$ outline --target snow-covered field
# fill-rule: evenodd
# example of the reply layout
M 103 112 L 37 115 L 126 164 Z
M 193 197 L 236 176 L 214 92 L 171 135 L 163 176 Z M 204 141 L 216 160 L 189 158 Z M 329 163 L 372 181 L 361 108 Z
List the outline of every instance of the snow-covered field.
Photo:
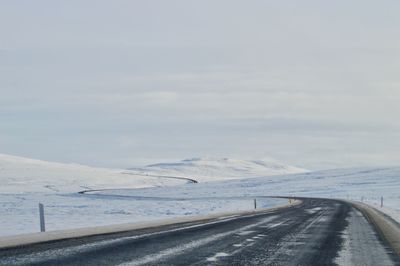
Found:
M 379 207 L 381 195 L 384 197 L 384 211 L 400 222 L 400 167 L 341 169 L 312 172 L 306 172 L 302 169 L 282 165 L 275 162 L 245 161 L 226 159 L 193 159 L 171 164 L 161 164 L 128 170 L 101 169 L 78 165 L 70 165 L 45 162 L 16 157 L 0 155 L 0 235 L 11 235 L 38 231 L 38 201 L 45 204 L 47 230 L 52 230 L 143 221 L 188 215 L 200 215 L 219 212 L 249 210 L 253 208 L 253 198 L 258 198 L 259 207 L 269 207 L 285 203 L 285 200 L 263 198 L 259 196 L 309 196 L 351 199 L 365 202 Z M 170 178 L 156 177 L 157 175 L 166 176 L 185 176 L 201 181 L 197 184 L 190 184 L 183 180 Z M 79 195 L 78 190 L 99 190 Z
M 85 190 L 112 189 L 128 188 L 133 189 L 162 187 L 169 190 L 172 196 L 176 187 L 185 184 L 195 190 L 195 184 L 188 184 L 188 180 L 160 177 L 156 175 L 166 175 L 171 176 L 178 173 L 175 169 L 169 173 L 165 166 L 163 171 L 153 170 L 145 171 L 145 167 L 140 170 L 120 170 L 96 168 L 74 164 L 63 164 L 30 159 L 6 155 L 0 155 L 0 235 L 11 235 L 38 231 L 38 202 L 45 204 L 46 224 L 47 230 L 67 229 L 72 228 L 94 226 L 159 219 L 189 215 L 201 215 L 220 212 L 246 210 L 252 209 L 253 205 L 252 199 L 200 199 L 191 201 L 156 199 L 151 200 L 114 197 L 101 197 L 90 195 L 78 194 L 77 192 Z M 224 178 L 237 178 L 240 174 L 229 168 L 235 165 L 231 160 L 222 160 L 213 162 L 212 167 L 208 165 L 209 160 L 204 161 L 196 159 L 197 166 L 191 165 L 191 173 L 203 173 L 204 179 L 212 180 L 210 173 L 207 169 L 213 168 L 213 174 L 218 175 L 213 179 Z M 277 170 L 259 164 L 241 161 L 243 165 L 234 160 L 236 167 L 244 169 L 255 176 L 267 175 L 278 172 L 283 173 L 284 169 Z M 282 204 L 283 200 L 274 200 L 264 201 L 260 200 L 258 204 L 261 208 Z M 270 163 L 276 167 L 284 166 L 277 163 Z M 178 176 L 185 176 L 183 169 Z M 224 177 L 223 173 L 228 173 L 232 176 Z M 191 160 L 184 160 L 186 165 Z M 242 171 L 243 179 L 247 176 Z M 288 167 L 288 172 L 294 170 Z M 153 196 L 157 195 L 149 192 Z
M 195 186 L 183 186 L 175 187 L 172 194 L 168 189 L 161 188 L 130 190 L 113 190 L 100 192 L 96 192 L 97 195 L 127 196 L 142 197 L 150 197 L 154 195 L 161 197 L 194 198 L 216 197 L 220 196 L 225 197 L 246 197 L 269 196 L 303 196 L 348 199 L 358 201 L 362 201 L 378 208 L 400 222 L 400 167 L 388 167 L 384 168 L 359 168 L 337 169 L 313 172 L 275 176 L 243 179 L 239 180 L 222 181 L 196 184 Z M 384 207 L 380 208 L 381 196 L 384 200 Z

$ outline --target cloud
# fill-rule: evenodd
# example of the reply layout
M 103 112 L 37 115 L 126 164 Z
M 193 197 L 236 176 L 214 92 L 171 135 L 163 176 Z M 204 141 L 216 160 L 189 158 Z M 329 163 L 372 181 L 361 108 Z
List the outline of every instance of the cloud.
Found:
M 119 167 L 128 162 L 211 155 L 259 158 L 269 156 L 310 168 L 363 163 L 395 163 L 400 153 L 398 142 L 400 124 L 397 118 L 400 96 L 398 71 L 400 64 L 397 29 L 400 25 L 397 2 L 378 3 L 371 1 L 358 2 L 338 1 L 323 4 L 317 1 L 288 2 L 192 1 L 120 1 L 118 5 L 107 1 L 84 1 L 53 2 L 44 0 L 22 6 L 13 2 L 0 4 L 0 29 L 2 33 L 0 52 L 0 128 L 2 136 L 1 151 L 52 160 L 74 161 L 99 165 L 110 163 Z

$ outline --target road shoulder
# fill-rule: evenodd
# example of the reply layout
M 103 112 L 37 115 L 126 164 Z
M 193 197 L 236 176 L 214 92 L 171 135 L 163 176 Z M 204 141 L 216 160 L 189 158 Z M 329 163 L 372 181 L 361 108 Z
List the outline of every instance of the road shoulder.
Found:
M 232 212 L 220 213 L 216 214 L 201 216 L 181 217 L 177 218 L 145 222 L 103 226 L 86 228 L 52 231 L 48 232 L 27 234 L 0 238 L 0 249 L 6 249 L 51 242 L 72 239 L 95 236 L 122 233 L 137 230 L 148 229 L 166 226 L 185 224 L 186 223 L 203 222 L 227 218 L 231 217 L 266 213 L 278 211 L 298 205 L 302 203 L 300 200 L 290 202 L 292 203 L 269 208 L 253 210 L 254 211 Z
M 359 210 L 365 217 L 375 228 L 379 234 L 383 239 L 387 241 L 397 255 L 400 256 L 400 224 L 385 214 L 375 208 L 364 203 L 351 201 L 345 201 L 350 204 L 355 208 Z

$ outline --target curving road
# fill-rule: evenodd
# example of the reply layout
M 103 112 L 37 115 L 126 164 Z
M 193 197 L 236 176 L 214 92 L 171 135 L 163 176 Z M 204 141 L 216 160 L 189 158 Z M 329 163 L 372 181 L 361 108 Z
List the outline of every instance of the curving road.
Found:
M 116 234 L 82 238 L 11 249 L 0 250 L 0 265 L 381 265 L 400 265 L 400 259 L 379 236 L 361 213 L 346 203 L 338 201 L 321 199 L 303 199 L 303 203 L 289 208 L 242 216 L 235 216 L 199 222 L 180 224 L 153 229 L 142 230 Z

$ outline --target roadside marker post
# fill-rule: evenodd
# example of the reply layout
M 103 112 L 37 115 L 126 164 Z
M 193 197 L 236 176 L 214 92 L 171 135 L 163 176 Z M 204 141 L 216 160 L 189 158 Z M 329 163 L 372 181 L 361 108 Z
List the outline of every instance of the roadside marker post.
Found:
M 39 208 L 40 224 L 40 232 L 45 232 L 45 224 L 44 209 L 44 205 L 40 203 L 39 204 Z
M 381 209 L 383 206 L 383 195 L 381 198 Z
M 254 208 L 256 211 L 257 207 L 257 202 L 255 198 L 254 200 Z

